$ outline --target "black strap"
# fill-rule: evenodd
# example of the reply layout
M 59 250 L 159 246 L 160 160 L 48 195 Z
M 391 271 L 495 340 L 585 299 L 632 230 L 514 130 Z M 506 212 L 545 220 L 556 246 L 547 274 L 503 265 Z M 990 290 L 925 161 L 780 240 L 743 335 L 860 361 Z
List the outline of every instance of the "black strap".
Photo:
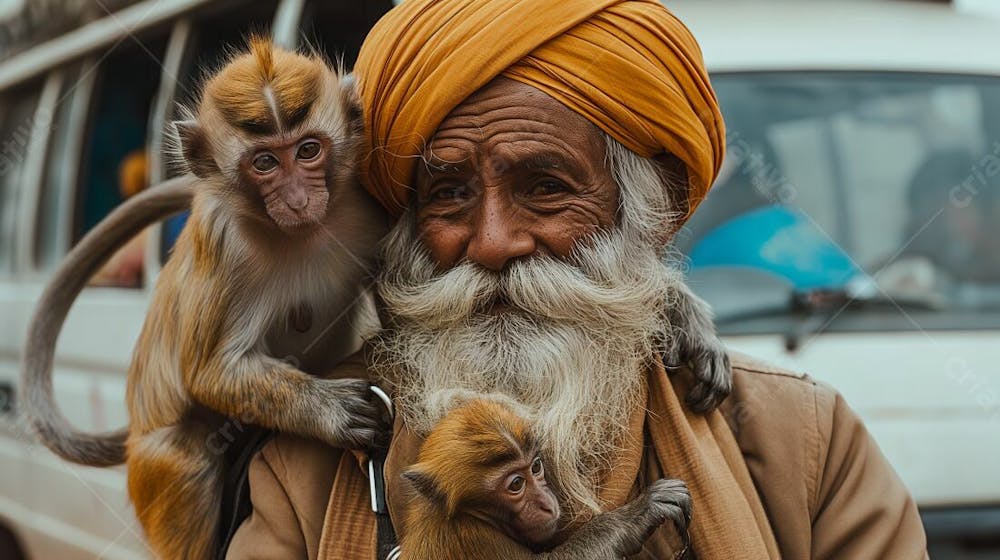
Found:
M 252 513 L 252 505 L 250 497 L 249 466 L 254 457 L 274 435 L 272 431 L 261 428 L 253 427 L 245 439 L 241 441 L 242 445 L 231 447 L 240 451 L 232 457 L 226 457 L 227 468 L 223 485 L 223 494 L 219 526 L 217 560 L 225 560 L 233 536 L 242 523 Z
M 369 449 L 369 472 L 372 495 L 372 506 L 376 519 L 376 527 L 377 545 L 376 556 L 377 560 L 387 560 L 397 547 L 397 538 L 389 512 L 385 491 L 384 466 L 388 450 L 387 446 L 377 445 Z

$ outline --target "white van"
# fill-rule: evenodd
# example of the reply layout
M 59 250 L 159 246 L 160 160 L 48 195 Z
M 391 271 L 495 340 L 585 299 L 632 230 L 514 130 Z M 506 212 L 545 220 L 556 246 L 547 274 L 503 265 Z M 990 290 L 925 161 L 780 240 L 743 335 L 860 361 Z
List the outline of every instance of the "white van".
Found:
M 719 328 L 730 347 L 794 370 L 805 371 L 837 387 L 860 415 L 920 505 L 934 558 L 1000 558 L 1000 55 L 1000 21 L 961 13 L 947 2 L 674 0 L 665 3 L 690 27 L 701 44 L 728 127 L 728 154 L 720 180 L 678 239 L 693 288 L 714 305 Z
M 865 2 L 666 0 L 701 40 L 730 128 L 729 160 L 716 189 L 677 241 L 691 265 L 691 284 L 714 304 L 727 342 L 734 348 L 829 381 L 842 391 L 861 415 L 920 503 L 936 558 L 1000 558 L 1000 316 L 991 259 L 1000 254 L 979 246 L 991 238 L 973 235 L 1000 222 L 1000 206 L 985 203 L 995 169 L 987 151 L 1000 137 L 1000 27 L 983 19 L 956 15 L 947 3 L 870 0 Z M 0 62 L 0 560 L 148 557 L 125 495 L 123 470 L 83 468 L 60 461 L 34 441 L 15 416 L 19 353 L 30 314 L 49 273 L 75 241 L 120 201 L 116 171 L 128 154 L 145 151 L 150 182 L 165 178 L 160 134 L 175 102 L 189 94 L 199 68 L 219 61 L 223 44 L 236 44 L 252 29 L 270 28 L 278 43 L 293 45 L 304 38 L 330 53 L 345 52 L 349 64 L 368 28 L 392 3 L 321 0 L 144 0 Z M 78 300 L 60 339 L 55 384 L 59 404 L 77 427 L 97 432 L 125 424 L 124 374 L 171 231 L 170 226 L 147 236 L 142 280 L 136 287 L 91 287 Z M 941 202 L 933 173 L 958 168 L 942 181 L 948 197 Z M 969 241 L 940 243 L 943 235 L 966 235 Z M 965 262 L 982 270 L 967 278 Z
M 154 184 L 165 178 L 161 134 L 178 101 L 188 100 L 203 68 L 217 66 L 228 46 L 239 45 L 250 31 L 269 29 L 277 43 L 290 46 L 305 42 L 351 64 L 369 27 L 393 5 L 391 1 L 274 0 L 234 1 L 178 0 L 147 0 L 107 13 L 88 24 L 24 49 L 0 62 L 0 556 L 1 560 L 102 558 L 131 559 L 149 557 L 126 496 L 124 470 L 84 468 L 61 461 L 35 442 L 15 416 L 19 357 L 30 315 L 48 276 L 72 244 L 122 200 L 118 180 L 121 163 L 136 153 L 145 155 L 148 179 Z M 158 230 L 148 234 L 140 274 L 117 280 L 121 286 L 88 288 L 77 301 L 59 341 L 55 377 L 56 398 L 70 420 L 82 429 L 104 431 L 125 425 L 124 374 L 147 307 L 152 284 L 176 227 L 167 227 L 162 242 Z M 126 2 L 78 4 L 114 8 Z

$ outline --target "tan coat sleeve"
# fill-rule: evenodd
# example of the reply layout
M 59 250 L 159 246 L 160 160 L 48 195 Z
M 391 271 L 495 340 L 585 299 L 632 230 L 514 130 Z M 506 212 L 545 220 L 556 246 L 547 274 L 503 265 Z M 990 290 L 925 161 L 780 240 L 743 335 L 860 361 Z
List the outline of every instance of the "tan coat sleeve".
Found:
M 267 444 L 252 461 L 249 468 L 252 510 L 250 517 L 239 527 L 227 552 L 227 560 L 317 559 L 325 511 L 341 451 L 313 441 L 282 435 Z
M 850 558 L 907 560 L 927 558 L 925 533 L 913 499 L 858 417 L 837 392 L 832 390 L 817 392 L 818 431 L 827 445 L 819 445 L 826 453 L 820 456 L 818 485 L 813 505 L 812 558 L 817 560 Z

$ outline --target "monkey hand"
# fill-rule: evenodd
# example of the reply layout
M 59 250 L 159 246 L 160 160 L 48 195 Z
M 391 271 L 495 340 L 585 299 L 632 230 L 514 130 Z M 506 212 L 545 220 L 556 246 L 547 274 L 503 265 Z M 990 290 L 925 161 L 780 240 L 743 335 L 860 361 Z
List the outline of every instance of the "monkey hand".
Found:
M 667 365 L 673 367 L 686 365 L 691 368 L 695 383 L 686 397 L 687 404 L 694 411 L 700 413 L 708 412 L 714 409 L 728 396 L 732 389 L 732 370 L 727 350 L 712 331 L 711 336 L 691 337 L 685 335 L 678 338 L 678 342 L 685 342 L 675 344 L 667 356 Z
M 319 419 L 320 423 L 318 437 L 325 442 L 335 447 L 364 448 L 371 446 L 379 434 L 385 431 L 387 426 L 382 414 L 382 409 L 373 399 L 368 380 L 361 379 L 325 379 L 320 381 L 324 405 Z
M 717 335 L 707 304 L 697 299 L 670 311 L 674 335 L 664 354 L 664 363 L 669 369 L 687 365 L 691 370 L 695 383 L 686 398 L 687 405 L 694 411 L 700 413 L 709 412 L 718 406 L 732 391 L 732 370 L 727 350 Z
M 692 510 L 690 494 L 684 482 L 676 479 L 660 479 L 645 489 L 639 497 L 618 509 L 605 515 L 621 516 L 621 522 L 613 524 L 623 529 L 615 553 L 628 557 L 640 552 L 645 542 L 654 531 L 668 520 L 673 521 L 686 545 L 687 541 L 687 532 Z
M 684 482 L 676 479 L 660 479 L 655 482 L 645 491 L 644 495 L 648 500 L 651 513 L 657 520 L 659 525 L 668 520 L 673 521 L 682 535 L 686 533 L 692 514 L 692 507 L 690 493 Z

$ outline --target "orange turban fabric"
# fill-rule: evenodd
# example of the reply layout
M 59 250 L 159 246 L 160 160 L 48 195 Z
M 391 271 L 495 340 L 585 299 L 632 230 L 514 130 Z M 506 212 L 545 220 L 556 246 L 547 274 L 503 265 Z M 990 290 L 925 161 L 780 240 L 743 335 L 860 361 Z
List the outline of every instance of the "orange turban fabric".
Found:
M 685 25 L 655 0 L 407 0 L 386 14 L 372 29 L 362 47 L 356 68 L 364 111 L 369 153 L 363 172 L 366 186 L 390 213 L 398 216 L 406 206 L 418 156 L 443 119 L 467 97 L 499 75 L 536 87 L 589 120 L 637 154 L 647 157 L 670 152 L 686 163 L 689 179 L 689 215 L 705 196 L 718 173 L 725 149 L 725 132 L 717 101 L 705 70 L 699 46 Z

